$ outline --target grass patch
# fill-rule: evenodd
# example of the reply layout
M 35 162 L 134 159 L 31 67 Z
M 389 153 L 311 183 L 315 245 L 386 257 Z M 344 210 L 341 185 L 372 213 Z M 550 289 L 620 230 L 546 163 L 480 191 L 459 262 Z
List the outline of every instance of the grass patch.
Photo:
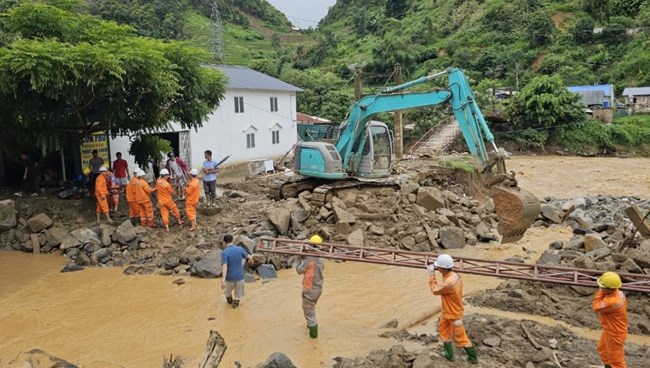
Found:
M 459 157 L 451 159 L 443 159 L 438 162 L 440 166 L 455 169 L 461 170 L 469 173 L 473 173 L 476 171 L 476 167 L 473 158 L 469 157 L 461 156 L 463 157 Z

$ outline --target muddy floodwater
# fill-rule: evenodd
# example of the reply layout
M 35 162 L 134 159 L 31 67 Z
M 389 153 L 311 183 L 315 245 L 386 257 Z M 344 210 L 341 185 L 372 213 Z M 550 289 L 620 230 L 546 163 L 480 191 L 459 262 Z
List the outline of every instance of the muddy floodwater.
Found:
M 16 252 L 0 252 L 0 367 L 8 365 L 20 352 L 38 348 L 84 367 L 159 367 L 164 356 L 171 354 L 192 358 L 188 366 L 196 366 L 204 350 L 209 331 L 218 330 L 229 345 L 221 366 L 232 367 L 237 360 L 245 367 L 255 366 L 275 351 L 285 352 L 298 367 L 331 367 L 335 356 L 366 356 L 371 350 L 393 346 L 396 340 L 377 337 L 386 330 L 380 326 L 393 319 L 416 332 L 434 332 L 437 321 L 431 316 L 440 302 L 428 291 L 426 270 L 347 262 L 339 263 L 326 261 L 324 293 L 317 307 L 320 329 L 319 339 L 309 339 L 302 314 L 300 297 L 301 279 L 293 270 L 278 271 L 278 280 L 246 284 L 246 294 L 239 309 L 233 310 L 225 302 L 219 288 L 220 279 L 212 280 L 185 278 L 186 284 L 178 286 L 172 283 L 175 278 L 167 276 L 124 276 L 121 268 L 92 268 L 72 273 L 59 273 L 66 260 L 59 255 L 34 255 Z M 650 192 L 650 175 L 646 169 L 650 163 L 648 159 L 619 159 L 548 157 L 515 157 L 509 164 L 509 170 L 517 171 L 521 186 L 540 196 L 567 198 L 592 194 L 633 195 L 647 197 Z M 570 228 L 536 229 L 528 230 L 524 239 L 514 244 L 469 247 L 449 252 L 453 255 L 492 259 L 528 255 L 523 248 L 534 251 L 531 262 L 554 240 L 567 240 L 572 236 Z M 464 275 L 465 293 L 470 294 L 498 285 L 498 279 Z M 598 336 L 587 329 L 579 334 L 592 338 Z M 406 343 L 407 348 L 419 349 L 423 347 Z M 524 318 L 513 314 L 507 318 Z M 548 318 L 544 323 L 554 323 Z

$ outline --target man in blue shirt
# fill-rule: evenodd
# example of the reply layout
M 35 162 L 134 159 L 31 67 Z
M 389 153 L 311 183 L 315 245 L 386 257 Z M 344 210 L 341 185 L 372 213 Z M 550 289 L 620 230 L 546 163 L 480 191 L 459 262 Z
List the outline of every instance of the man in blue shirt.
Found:
M 216 174 L 219 170 L 217 166 L 217 162 L 212 160 L 212 151 L 207 149 L 204 153 L 205 160 L 202 167 L 202 171 L 204 174 L 203 181 L 204 191 L 208 205 L 209 206 L 213 206 L 215 205 L 214 201 L 216 196 L 216 184 L 217 176 Z
M 226 299 L 228 304 L 232 304 L 232 308 L 235 309 L 239 306 L 240 299 L 244 294 L 244 279 L 243 260 L 246 259 L 251 264 L 254 258 L 242 248 L 233 244 L 233 239 L 232 235 L 226 234 L 223 239 L 224 249 L 221 256 L 222 260 L 222 280 L 221 287 L 225 292 Z

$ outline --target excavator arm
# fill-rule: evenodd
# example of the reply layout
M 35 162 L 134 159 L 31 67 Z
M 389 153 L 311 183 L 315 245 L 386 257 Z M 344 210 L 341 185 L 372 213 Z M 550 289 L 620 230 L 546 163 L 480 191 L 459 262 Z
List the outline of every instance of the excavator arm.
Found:
M 502 242 L 511 242 L 520 239 L 536 218 L 540 209 L 539 200 L 533 195 L 512 185 L 508 186 L 503 184 L 510 179 L 506 173 L 504 160 L 507 156 L 504 150 L 499 150 L 472 93 L 469 83 L 463 72 L 457 68 L 450 68 L 443 72 L 429 75 L 397 86 L 386 88 L 376 95 L 365 97 L 352 105 L 345 123 L 341 127 L 341 133 L 335 145 L 323 142 L 305 142 L 297 144 L 294 162 L 294 171 L 310 180 L 304 180 L 291 186 L 284 185 L 280 190 L 280 196 L 295 195 L 304 189 L 311 188 L 324 203 L 336 190 L 336 184 L 324 185 L 325 181 L 340 180 L 347 180 L 346 187 L 358 185 L 351 181 L 358 177 L 369 178 L 389 177 L 391 154 L 386 154 L 378 160 L 372 156 L 372 149 L 365 149 L 374 143 L 372 128 L 378 126 L 369 119 L 380 113 L 439 105 L 448 103 L 459 125 L 466 144 L 470 152 L 476 159 L 483 177 L 486 189 L 489 189 L 500 221 L 498 230 L 503 236 Z M 401 92 L 407 89 L 446 75 L 448 79 L 447 88 L 423 92 Z M 487 154 L 486 142 L 491 144 L 495 154 Z M 384 129 L 388 135 L 387 128 L 384 123 L 379 123 L 379 127 Z M 496 173 L 491 171 L 496 165 Z

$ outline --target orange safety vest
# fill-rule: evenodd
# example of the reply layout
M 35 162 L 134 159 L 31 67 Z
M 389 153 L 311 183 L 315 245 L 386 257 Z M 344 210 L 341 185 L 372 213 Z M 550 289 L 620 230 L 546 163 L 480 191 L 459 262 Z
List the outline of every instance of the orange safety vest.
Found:
M 134 176 L 129 182 L 126 187 L 126 198 L 127 202 L 136 202 L 136 192 L 138 184 L 138 178 Z
M 109 194 L 107 183 L 105 176 L 101 173 L 97 176 L 95 184 L 95 196 L 99 197 L 106 196 Z
M 172 188 L 171 184 L 165 179 L 161 177 L 156 181 L 157 194 L 158 202 L 163 203 L 172 202 L 173 186 Z
M 430 276 L 429 283 L 431 291 L 435 295 L 440 295 L 442 300 L 442 318 L 455 320 L 462 319 L 464 313 L 464 309 L 462 301 L 462 281 L 459 275 L 452 271 L 443 276 L 443 280 L 442 284 L 438 285 L 434 275 Z
M 186 187 L 186 203 L 189 204 L 193 205 L 198 203 L 199 202 L 200 190 L 200 185 L 198 179 L 194 177 L 193 176 L 189 183 Z
M 627 301 L 626 297 L 622 291 L 617 290 L 607 295 L 603 290 L 599 290 L 596 294 L 592 302 L 592 307 L 595 312 L 599 314 L 600 319 L 600 323 L 604 331 L 612 336 L 626 338 L 628 331 L 627 306 Z
M 138 179 L 137 187 L 136 188 L 135 192 L 136 196 L 135 197 L 137 202 L 139 203 L 143 203 L 150 202 L 150 195 L 153 190 L 146 181 L 147 180 L 142 179 Z

